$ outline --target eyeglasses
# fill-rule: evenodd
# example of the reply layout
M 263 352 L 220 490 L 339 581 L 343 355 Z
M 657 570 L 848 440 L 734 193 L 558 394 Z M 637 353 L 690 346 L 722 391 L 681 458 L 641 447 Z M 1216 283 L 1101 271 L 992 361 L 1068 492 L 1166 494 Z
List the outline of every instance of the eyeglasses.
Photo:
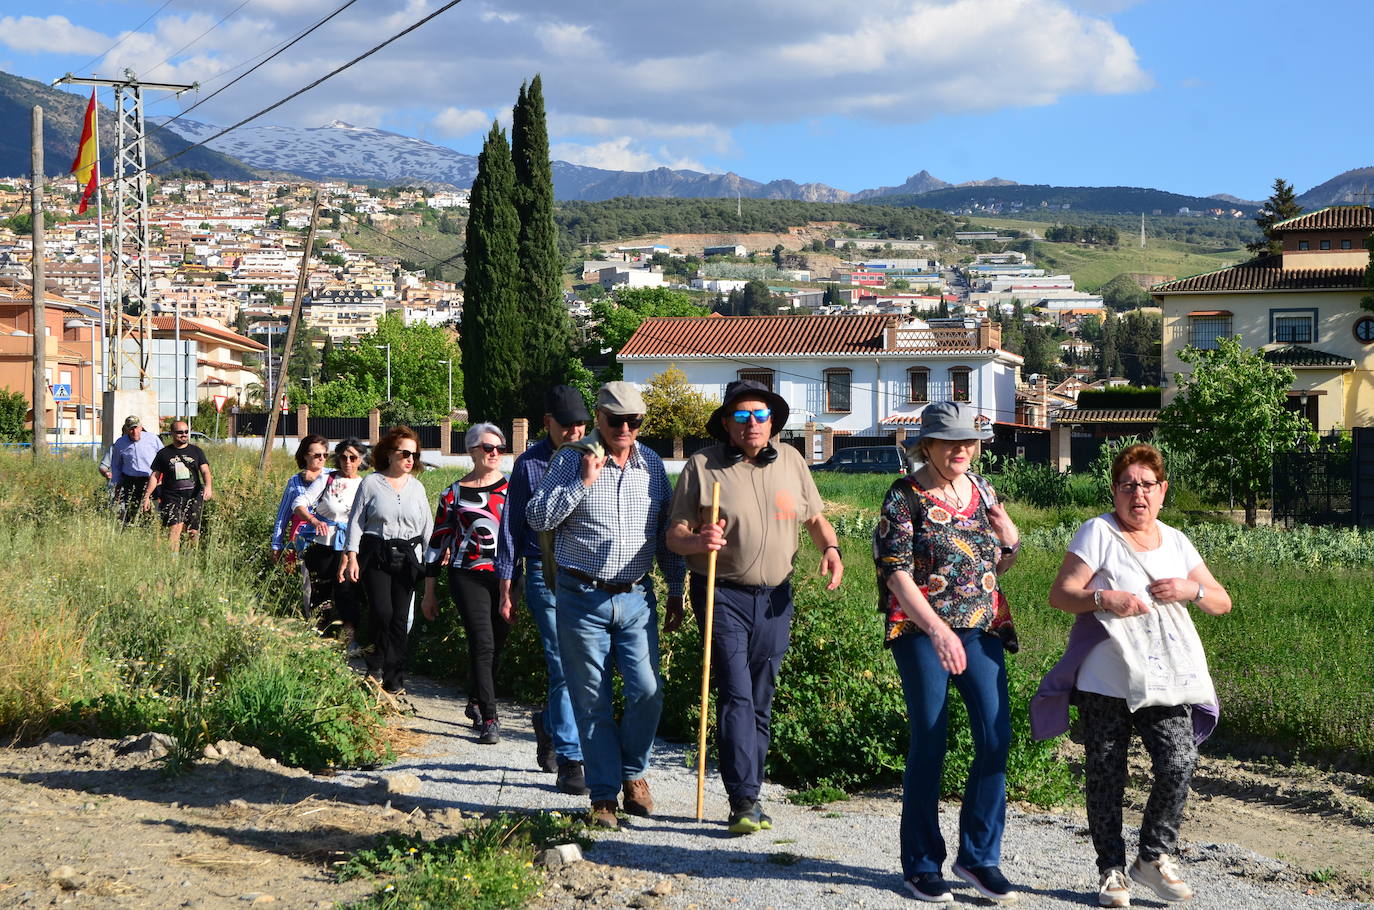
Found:
M 1117 484 L 1118 489 L 1129 494 L 1133 494 L 1138 490 L 1143 490 L 1146 494 L 1150 494 L 1157 488 L 1162 486 L 1161 482 L 1155 481 L 1125 481 Z
M 338 457 L 343 461 L 360 461 L 363 456 L 356 454 L 344 454 Z
M 412 450 L 403 450 L 397 449 L 395 452 L 396 456 L 402 458 L 412 458 L 416 457 L 416 451 Z
M 326 457 L 328 453 L 322 452 L 308 452 L 306 457 L 313 459 L 322 459 Z
M 480 448 L 485 454 L 500 453 L 505 453 L 509 450 L 503 445 L 495 445 L 487 443 L 479 443 L 472 448 Z
M 771 408 L 761 408 L 753 410 L 740 410 L 734 411 L 732 415 L 735 422 L 739 424 L 747 424 L 751 416 L 759 423 L 763 423 L 771 419 Z
M 639 415 L 619 415 L 606 413 L 605 417 L 608 425 L 614 428 L 619 428 L 627 425 L 632 430 L 637 430 L 643 425 L 644 417 Z

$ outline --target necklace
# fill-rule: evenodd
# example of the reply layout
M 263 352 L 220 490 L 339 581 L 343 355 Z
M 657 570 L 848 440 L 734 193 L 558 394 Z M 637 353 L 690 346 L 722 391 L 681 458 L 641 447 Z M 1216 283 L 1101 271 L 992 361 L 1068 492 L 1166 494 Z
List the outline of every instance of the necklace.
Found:
M 958 495 L 957 486 L 958 477 L 948 478 L 932 465 L 928 465 L 943 484 L 935 490 L 948 502 L 956 506 L 956 511 L 961 511 L 968 505 L 971 495 L 962 498 Z

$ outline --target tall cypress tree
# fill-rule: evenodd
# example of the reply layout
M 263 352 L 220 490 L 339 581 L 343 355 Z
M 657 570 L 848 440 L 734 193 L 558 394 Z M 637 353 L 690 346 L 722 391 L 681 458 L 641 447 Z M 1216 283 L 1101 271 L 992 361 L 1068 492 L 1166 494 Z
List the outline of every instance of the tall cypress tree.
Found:
M 504 131 L 494 122 L 479 157 L 478 172 L 471 189 L 465 251 L 464 307 L 460 341 L 465 397 L 470 418 L 505 423 L 520 412 L 524 340 L 520 315 L 518 242 L 519 220 L 514 200 L 516 187 L 511 155 Z
M 519 215 L 520 308 L 525 322 L 524 414 L 536 423 L 543 412 L 543 395 L 548 386 L 563 381 L 572 351 L 572 335 L 569 314 L 563 302 L 563 284 L 554 215 L 554 194 L 541 77 L 537 74 L 528 85 L 522 85 L 513 113 L 511 140 L 517 190 L 516 204 Z

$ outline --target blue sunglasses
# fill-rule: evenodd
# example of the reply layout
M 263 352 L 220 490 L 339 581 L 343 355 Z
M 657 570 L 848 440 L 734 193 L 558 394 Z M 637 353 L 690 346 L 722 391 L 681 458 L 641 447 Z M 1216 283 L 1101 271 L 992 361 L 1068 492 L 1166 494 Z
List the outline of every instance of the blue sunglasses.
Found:
M 733 412 L 733 418 L 736 423 L 741 424 L 747 424 L 751 416 L 759 423 L 768 421 L 771 417 L 771 408 L 762 408 L 754 410 L 738 410 Z

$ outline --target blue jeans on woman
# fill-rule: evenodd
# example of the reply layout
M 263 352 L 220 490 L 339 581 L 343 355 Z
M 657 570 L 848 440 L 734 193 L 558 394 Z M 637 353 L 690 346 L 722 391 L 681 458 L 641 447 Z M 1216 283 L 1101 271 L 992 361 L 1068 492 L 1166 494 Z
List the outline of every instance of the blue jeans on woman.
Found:
M 974 629 L 955 629 L 967 652 L 967 670 L 951 678 L 967 709 L 976 754 L 967 780 L 960 815 L 958 863 L 967 868 L 999 865 L 1001 841 L 1005 823 L 1005 775 L 1010 743 L 1009 703 L 1003 644 L 996 636 Z M 910 742 L 904 780 L 900 841 L 903 878 L 923 873 L 940 873 L 947 853 L 937 817 L 942 771 L 947 748 L 947 695 L 951 675 L 943 668 L 927 634 L 902 635 L 890 644 L 902 682 L 909 718 Z
M 592 802 L 617 800 L 624 781 L 641 779 L 645 776 L 664 698 L 659 669 L 658 619 L 653 584 L 640 582 L 625 594 L 609 594 L 560 571 L 557 577 L 557 622 L 560 656 L 580 737 L 586 778 Z M 616 725 L 612 703 L 613 664 L 621 673 L 624 708 L 620 724 Z

